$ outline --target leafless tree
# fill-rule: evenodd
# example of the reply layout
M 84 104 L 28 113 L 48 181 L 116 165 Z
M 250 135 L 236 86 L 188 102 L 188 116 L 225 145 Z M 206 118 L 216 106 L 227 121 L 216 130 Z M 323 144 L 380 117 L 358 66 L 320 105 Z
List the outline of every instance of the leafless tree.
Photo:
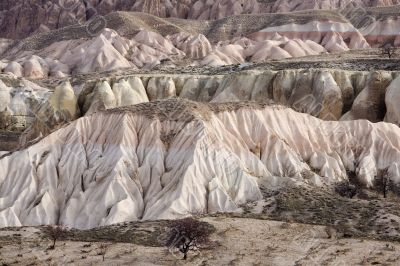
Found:
M 109 243 L 101 243 L 98 248 L 99 248 L 98 253 L 97 251 L 97 255 L 101 255 L 102 256 L 102 260 L 105 261 L 105 256 L 111 244 Z
M 166 243 L 167 247 L 171 249 L 178 249 L 184 255 L 183 259 L 186 260 L 188 252 L 198 250 L 202 246 L 210 244 L 209 236 L 210 236 L 214 228 L 210 224 L 196 220 L 192 218 L 185 218 L 185 219 L 174 221 L 169 227 L 169 231 Z
M 52 244 L 53 245 L 48 248 L 50 249 L 54 249 L 56 244 L 56 241 L 60 239 L 62 239 L 66 237 L 68 231 L 66 227 L 58 225 L 49 225 L 44 228 L 44 232 L 47 237 L 53 241 Z
M 387 169 L 379 169 L 374 181 L 374 185 L 377 190 L 381 192 L 384 197 L 385 199 L 390 189 L 390 177 L 389 177 Z
M 384 168 L 386 169 L 379 169 L 374 179 L 373 184 L 376 190 L 381 193 L 386 199 L 389 195 L 400 197 L 400 184 L 394 180 L 394 178 L 390 176 L 388 169 L 389 168 Z
M 382 46 L 382 53 L 383 55 L 388 57 L 389 59 L 393 57 L 394 56 L 396 52 L 396 48 L 393 45 L 389 44 L 384 44 L 386 45 Z

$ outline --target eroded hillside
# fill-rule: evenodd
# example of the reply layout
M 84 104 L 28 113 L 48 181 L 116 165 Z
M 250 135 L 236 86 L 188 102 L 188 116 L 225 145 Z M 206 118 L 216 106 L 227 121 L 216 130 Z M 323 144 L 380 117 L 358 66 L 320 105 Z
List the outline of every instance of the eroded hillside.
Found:
M 165 235 L 175 220 L 190 216 L 209 224 L 212 241 L 191 253 L 187 262 L 192 265 L 281 265 L 396 264 L 399 260 L 397 253 L 400 229 L 400 113 L 398 104 L 400 97 L 399 0 L 369 1 L 204 0 L 164 1 L 53 0 L 47 1 L 19 0 L 0 2 L 0 165 L 0 264 L 88 264 L 92 263 L 158 265 L 163 264 L 182 265 L 176 246 L 163 248 Z M 65 229 L 63 248 L 46 247 L 49 229 L 41 225 L 58 225 L 52 229 Z M 103 259 L 97 249 L 105 245 L 111 249 Z

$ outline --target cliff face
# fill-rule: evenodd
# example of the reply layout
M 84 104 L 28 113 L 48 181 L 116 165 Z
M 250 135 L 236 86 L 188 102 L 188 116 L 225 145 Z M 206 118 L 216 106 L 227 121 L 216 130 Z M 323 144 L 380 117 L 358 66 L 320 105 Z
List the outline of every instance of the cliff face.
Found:
M 177 97 L 199 102 L 212 102 L 216 103 L 248 101 L 264 102 L 272 100 L 276 103 L 290 107 L 297 111 L 310 114 L 324 120 L 347 120 L 366 119 L 372 122 L 384 121 L 398 124 L 400 120 L 396 101 L 398 93 L 400 73 L 395 71 L 350 71 L 330 69 L 290 69 L 286 70 L 252 70 L 240 71 L 234 74 L 205 75 L 197 74 L 143 74 L 127 75 L 115 78 L 92 79 L 74 83 L 73 88 L 69 82 L 65 82 L 53 88 L 40 87 L 32 82 L 24 81 L 18 85 L 2 85 L 1 95 L 1 111 L 4 117 L 8 117 L 10 123 L 2 123 L 7 127 L 2 129 L 17 132 L 29 128 L 23 135 L 22 143 L 27 143 L 41 136 L 45 136 L 60 126 L 81 116 L 93 114 L 97 111 L 152 101 Z
M 122 98 L 126 101 L 143 102 L 174 97 L 178 97 L 201 102 L 228 102 L 251 101 L 264 102 L 270 100 L 283 105 L 289 106 L 298 111 L 308 113 L 319 118 L 326 120 L 352 119 L 367 119 L 373 122 L 383 121 L 386 112 L 385 98 L 387 87 L 397 88 L 399 72 L 381 71 L 349 71 L 330 69 L 290 69 L 281 71 L 266 70 L 257 70 L 241 71 L 234 74 L 209 76 L 201 75 L 135 75 L 130 77 L 99 82 L 92 81 L 93 86 L 86 86 L 85 90 L 81 92 L 80 100 L 83 114 L 100 102 L 107 102 L 108 109 L 124 105 L 113 99 Z
M 179 218 L 194 213 L 206 213 L 234 211 L 244 202 L 262 199 L 258 184 L 262 179 L 271 185 L 285 177 L 291 177 L 298 181 L 318 186 L 347 178 L 347 171 L 354 171 L 359 181 L 372 187 L 374 177 L 379 169 L 386 169 L 392 181 L 398 183 L 400 154 L 400 128 L 390 123 L 373 124 L 365 120 L 342 122 L 326 122 L 280 106 L 249 104 L 215 104 L 209 105 L 179 100 L 167 100 L 108 110 L 82 118 L 55 132 L 29 148 L 10 154 L 3 153 L 0 160 L 1 200 L 0 205 L 1 226 L 37 225 L 42 224 L 63 224 L 80 228 L 88 228 L 120 222 L 138 220 Z

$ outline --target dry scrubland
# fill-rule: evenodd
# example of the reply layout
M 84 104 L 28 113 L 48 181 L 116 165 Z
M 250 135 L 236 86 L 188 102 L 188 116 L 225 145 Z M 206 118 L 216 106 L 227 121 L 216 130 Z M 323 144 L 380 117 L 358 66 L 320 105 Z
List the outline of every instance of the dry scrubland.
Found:
M 6 228 L 0 230 L 0 262 L 4 265 L 121 265 L 378 265 L 394 265 L 400 263 L 400 256 L 398 251 L 400 247 L 397 243 L 356 238 L 329 237 L 325 226 L 318 226 L 244 218 L 213 217 L 201 219 L 216 227 L 216 232 L 211 236 L 212 247 L 203 249 L 199 252 L 189 253 L 188 261 L 183 261 L 179 253 L 171 253 L 157 242 L 157 236 L 153 232 L 161 231 L 166 222 L 152 222 L 140 224 L 140 229 L 136 228 L 135 224 L 125 224 L 88 231 L 76 231 L 66 240 L 58 241 L 55 250 L 46 250 L 50 243 L 44 237 L 39 227 Z M 132 237 L 122 242 L 113 242 L 116 232 L 127 234 L 131 233 Z M 109 246 L 105 254 L 105 261 L 102 260 L 101 245 L 106 242 Z
M 234 214 L 217 214 L 197 219 L 208 223 L 215 228 L 209 245 L 203 246 L 200 251 L 189 252 L 187 261 L 182 261 L 182 253 L 164 246 L 166 230 L 171 221 L 132 222 L 85 230 L 69 229 L 64 239 L 57 240 L 55 249 L 50 249 L 52 242 L 43 227 L 0 228 L 0 262 L 4 265 L 150 265 L 396 265 L 400 263 L 398 236 L 400 207 L 395 197 L 384 199 L 377 193 L 361 192 L 353 199 L 341 197 L 330 190 L 318 190 L 306 187 L 275 191 L 263 190 L 265 200 L 243 206 L 243 212 Z M 365 200 L 366 194 L 370 200 Z

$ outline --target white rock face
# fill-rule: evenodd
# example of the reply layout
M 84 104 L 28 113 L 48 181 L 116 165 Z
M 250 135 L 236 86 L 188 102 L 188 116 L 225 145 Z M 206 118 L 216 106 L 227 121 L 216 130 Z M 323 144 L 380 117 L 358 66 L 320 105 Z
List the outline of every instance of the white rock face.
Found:
M 44 78 L 48 76 L 49 69 L 46 61 L 41 58 L 37 56 L 31 56 L 30 58 L 23 63 L 24 73 L 24 77 L 35 79 L 37 79 Z
M 351 7 L 353 6 L 349 4 L 354 4 L 355 7 L 361 8 L 379 6 L 388 6 L 392 5 L 399 4 L 399 0 L 380 0 L 376 1 L 366 0 L 342 1 L 338 0 L 324 0 L 316 1 L 308 0 L 304 1 L 296 0 L 277 0 L 279 1 L 274 1 L 273 6 L 271 12 L 286 12 L 303 10 L 314 9 L 324 9 L 328 10 L 333 9 L 342 9 L 346 10 L 345 8 L 349 6 Z
M 392 81 L 392 77 L 398 76 L 400 72 L 381 71 L 377 72 L 349 71 L 326 69 L 299 69 L 293 70 L 289 69 L 280 71 L 266 70 L 248 70 L 226 75 L 216 75 L 212 76 L 204 75 L 176 74 L 161 75 L 157 74 L 151 75 L 136 75 L 111 81 L 104 81 L 111 88 L 109 92 L 113 98 L 117 99 L 117 103 L 109 105 L 101 102 L 103 97 L 97 97 L 100 102 L 93 110 L 101 110 L 103 105 L 109 108 L 128 105 L 128 103 L 138 103 L 176 97 L 202 102 L 228 102 L 251 101 L 264 102 L 270 99 L 277 103 L 289 106 L 300 112 L 308 113 L 324 120 L 340 120 L 367 119 L 374 122 L 383 121 L 385 114 L 385 93 Z M 82 110 L 84 115 L 92 104 L 94 95 L 97 94 L 96 88 L 87 87 L 87 96 L 83 96 L 85 104 Z
M 39 137 L 46 136 L 53 131 L 82 115 L 89 115 L 101 110 L 130 105 L 156 100 L 177 97 L 200 102 L 238 102 L 246 100 L 264 102 L 270 99 L 293 108 L 297 111 L 310 114 L 321 119 L 333 121 L 342 120 L 367 119 L 374 122 L 385 121 L 398 124 L 396 116 L 397 111 L 396 90 L 398 81 L 392 80 L 400 73 L 387 71 L 375 72 L 362 72 L 356 71 L 297 69 L 299 70 L 263 71 L 258 70 L 242 71 L 234 74 L 213 76 L 184 74 L 170 75 L 135 75 L 122 78 L 101 80 L 95 87 L 85 86 L 85 91 L 79 96 L 81 106 L 78 107 L 77 100 L 79 88 L 82 84 L 75 86 L 74 90 L 68 82 L 57 87 L 53 93 L 31 82 L 24 80 L 21 85 L 11 87 L 3 86 L 0 95 L 0 115 L 8 121 L 0 126 L 5 130 L 22 130 L 27 129 L 21 138 L 21 143 L 29 143 Z
M 211 19 L 217 19 L 238 14 L 247 14 L 263 12 L 267 11 L 266 7 L 255 0 L 188 0 L 176 2 L 167 0 L 168 1 L 150 0 L 151 1 L 138 0 L 132 5 L 131 10 L 153 14 L 162 17 L 176 17 L 202 20 Z
M 75 95 L 74 91 L 70 83 L 68 82 L 63 82 L 63 83 L 56 87 L 49 99 L 50 104 L 54 110 L 54 111 L 63 112 L 67 112 L 69 116 L 73 119 L 77 118 L 78 112 L 77 99 Z
M 115 96 L 116 100 L 116 106 L 120 107 L 121 106 L 127 106 L 150 101 L 149 100 L 144 87 L 141 80 L 137 77 L 133 77 L 126 80 L 122 79 L 118 82 L 114 84 L 112 90 Z
M 273 59 L 281 59 L 321 54 L 328 51 L 323 46 L 312 40 L 295 38 L 291 39 L 285 37 L 275 32 L 267 37 L 258 39 L 257 35 L 249 36 L 257 40 L 251 40 L 247 38 L 242 38 L 230 41 L 226 44 L 222 44 L 221 46 L 217 46 L 206 56 L 200 61 L 200 65 L 205 66 L 219 66 L 233 64 L 240 64 L 247 61 L 254 62 L 261 62 Z
M 174 81 L 169 77 L 153 77 L 149 79 L 147 87 L 147 93 L 150 101 L 163 99 L 167 98 L 170 98 L 176 95 L 176 90 Z
M 82 112 L 87 115 L 88 115 L 98 111 L 112 108 L 132 105 L 149 101 L 149 97 L 153 94 L 147 92 L 140 78 L 136 77 L 130 77 L 128 78 L 119 80 L 112 85 L 106 80 L 98 82 L 92 91 L 85 97 Z M 161 94 L 160 98 L 163 99 L 162 95 L 163 87 L 159 88 Z M 157 94 L 157 87 L 155 84 L 153 90 Z M 152 90 L 151 85 L 148 90 Z
M 394 80 L 386 90 L 385 100 L 386 106 L 386 111 L 387 109 L 386 115 L 384 121 L 393 123 L 399 125 L 400 125 L 400 111 L 399 107 L 400 99 L 400 76 Z
M 294 23 L 277 26 L 268 27 L 252 33 L 246 36 L 248 38 L 238 38 L 220 43 L 206 56 L 200 61 L 200 65 L 205 66 L 217 66 L 233 64 L 240 64 L 247 61 L 254 62 L 261 62 L 273 59 L 281 59 L 314 55 L 325 53 L 334 53 L 347 51 L 351 49 L 363 49 L 371 47 L 363 36 L 352 24 L 348 23 L 327 20 L 327 21 L 314 20 L 304 24 L 300 24 Z
M 106 71 L 119 69 L 124 68 L 128 68 L 132 66 L 127 59 L 123 57 L 110 41 L 105 34 L 108 32 L 105 32 L 96 38 L 90 41 L 84 43 L 71 50 L 66 52 L 59 60 L 63 63 L 74 69 L 76 73 L 88 73 L 98 71 Z
M 396 5 L 400 4 L 400 0 L 282 0 L 270 1 L 248 0 L 137 0 L 92 0 L 87 3 L 76 0 L 63 0 L 43 1 L 35 2 L 31 5 L 27 5 L 24 0 L 7 1 L 3 0 L 2 10 L 4 19 L 0 22 L 1 37 L 16 39 L 21 39 L 35 32 L 46 32 L 53 29 L 66 27 L 79 21 L 85 22 L 88 19 L 92 19 L 87 15 L 92 12 L 98 14 L 105 15 L 115 11 L 127 11 L 144 12 L 152 14 L 159 17 L 175 17 L 187 19 L 197 19 L 202 20 L 206 19 L 213 20 L 240 14 L 284 13 L 302 10 L 314 10 L 318 9 L 331 10 L 340 9 L 345 12 L 349 10 L 348 6 L 360 9 L 365 7 L 386 6 Z M 19 12 L 22 8 L 25 12 Z
M 396 136 L 400 136 L 400 127 L 387 123 L 373 124 L 364 120 L 337 122 L 328 122 L 282 107 L 233 104 L 204 105 L 198 103 L 169 100 L 144 104 L 101 112 L 80 119 L 53 133 L 35 145 L 0 159 L 0 214 L 2 226 L 34 225 L 59 223 L 78 228 L 88 228 L 126 221 L 177 218 L 200 212 L 233 211 L 245 202 L 258 200 L 262 198 L 258 185 L 259 180 L 274 180 L 284 176 L 303 182 L 320 185 L 346 179 L 346 170 L 354 171 L 361 182 L 370 186 L 377 169 L 392 169 L 391 178 L 400 162 L 400 142 Z M 311 175 L 311 167 L 317 174 Z
M 323 9 L 324 10 L 346 9 L 351 4 L 359 8 L 396 5 L 400 3 L 398 0 L 380 0 L 376 1 L 366 0 L 355 0 L 349 1 L 337 0 L 287 0 L 267 1 L 245 0 L 188 0 L 175 2 L 167 0 L 166 1 L 154 0 L 138 0 L 132 5 L 131 10 L 153 14 L 162 17 L 174 17 L 203 20 L 208 19 L 212 20 L 239 14 L 277 13 L 285 13 L 294 11 Z M 108 5 L 110 10 L 111 3 L 100 2 L 99 7 Z
M 229 44 L 217 48 L 209 55 L 204 58 L 199 65 L 206 66 L 204 65 L 217 67 L 218 66 L 234 64 L 240 64 L 245 62 L 245 51 L 243 47 L 239 45 L 235 44 Z
M 255 31 L 240 37 L 234 37 L 218 43 L 212 43 L 202 34 L 191 34 L 184 32 L 163 36 L 159 33 L 141 29 L 134 37 L 129 38 L 121 36 L 115 31 L 107 28 L 102 31 L 100 35 L 87 39 L 65 40 L 56 42 L 43 49 L 37 51 L 12 49 L 8 51 L 7 61 L 0 62 L 0 70 L 7 73 L 11 73 L 18 77 L 27 77 L 33 79 L 47 78 L 48 76 L 60 78 L 74 74 L 121 70 L 126 69 L 151 69 L 161 64 L 175 67 L 183 65 L 218 66 L 251 62 L 262 62 L 268 60 L 300 57 L 347 51 L 351 49 L 362 49 L 370 47 L 360 32 L 349 23 L 333 21 L 322 21 L 317 20 L 302 24 L 293 23 L 270 27 Z
M 395 17 L 391 17 L 386 19 L 380 19 L 376 20 L 368 24 L 365 28 L 360 29 L 361 33 L 365 36 L 366 40 L 374 47 L 379 47 L 387 41 L 393 40 L 393 44 L 398 48 L 400 45 L 400 34 L 399 30 L 400 24 L 400 16 Z
M 100 110 L 103 110 L 112 108 L 116 107 L 116 99 L 111 87 L 107 81 L 100 81 L 96 86 L 93 92 L 88 98 L 89 102 L 85 102 L 85 105 L 90 105 L 89 109 L 88 109 L 86 114 L 91 114 Z
M 360 49 L 369 48 L 370 46 L 363 36 L 352 24 L 334 21 L 322 21 L 314 20 L 316 21 L 311 21 L 305 24 L 298 24 L 294 23 L 282 25 L 274 27 L 268 27 L 250 35 L 249 38 L 259 41 L 269 40 L 270 39 L 278 34 L 290 39 L 297 39 L 305 41 L 307 40 L 321 45 L 329 52 L 342 52 L 351 49 Z
M 21 51 L 11 56 L 15 60 L 10 62 L 2 62 L 0 65 L 0 70 L 6 73 L 11 73 L 18 77 L 26 77 L 34 79 L 47 78 L 48 76 L 57 77 L 62 77 L 74 74 L 119 70 L 129 68 L 145 68 L 150 69 L 159 64 L 164 60 L 168 60 L 172 57 L 184 59 L 185 53 L 174 46 L 171 41 L 157 33 L 144 30 L 140 31 L 136 36 L 131 39 L 120 36 L 116 31 L 108 29 L 104 29 L 100 35 L 89 39 L 68 40 L 56 42 L 41 50 L 37 51 Z M 189 35 L 182 39 L 176 40 L 175 45 L 187 51 L 189 57 L 201 57 L 211 51 L 211 45 L 204 36 L 193 36 Z
M 63 125 L 78 118 L 80 114 L 80 110 L 78 105 L 77 98 L 72 87 L 68 81 L 65 81 L 57 86 L 47 99 L 39 103 L 36 103 L 30 113 L 31 116 L 34 116 L 30 124 L 27 125 L 27 129 L 23 133 L 20 139 L 20 144 L 25 145 L 29 144 L 31 141 L 35 141 L 40 138 L 46 136 Z M 25 101 L 30 102 L 34 99 L 29 98 Z
M 307 113 L 324 120 L 337 120 L 341 117 L 343 109 L 343 96 L 341 89 L 334 78 L 331 72 L 327 70 L 322 70 L 318 71 L 303 71 L 301 76 L 297 76 L 295 83 L 290 90 L 282 80 L 275 80 L 274 88 L 273 92 L 275 101 L 290 105 L 296 110 L 305 113 Z M 283 76 L 284 79 L 291 78 Z M 278 82 L 283 82 L 283 84 L 279 84 Z
M 12 119 L 9 125 L 0 125 L 4 129 L 8 130 L 15 129 L 21 130 L 26 128 L 32 123 L 35 118 L 35 111 L 37 107 L 45 103 L 49 98 L 51 94 L 50 90 L 39 86 L 29 81 L 22 79 L 18 86 L 12 87 L 7 87 L 1 79 L 0 82 L 0 111 L 11 115 Z
M 212 50 L 212 46 L 208 39 L 204 35 L 200 34 L 195 36 L 182 32 L 169 36 L 167 36 L 177 48 L 185 53 L 188 58 L 197 59 L 203 58 L 209 54 Z
M 381 71 L 376 71 L 378 72 L 373 72 L 368 75 L 366 80 L 365 87 L 357 96 L 355 100 L 350 111 L 345 114 L 341 119 L 344 120 L 363 119 L 367 119 L 374 122 L 382 121 L 385 115 L 385 98 L 386 90 L 393 78 L 390 73 Z
M 21 65 L 17 62 L 9 62 L 11 63 L 7 64 L 3 70 L 4 73 L 8 73 L 12 74 L 16 77 L 22 77 L 23 75 L 23 69 Z

